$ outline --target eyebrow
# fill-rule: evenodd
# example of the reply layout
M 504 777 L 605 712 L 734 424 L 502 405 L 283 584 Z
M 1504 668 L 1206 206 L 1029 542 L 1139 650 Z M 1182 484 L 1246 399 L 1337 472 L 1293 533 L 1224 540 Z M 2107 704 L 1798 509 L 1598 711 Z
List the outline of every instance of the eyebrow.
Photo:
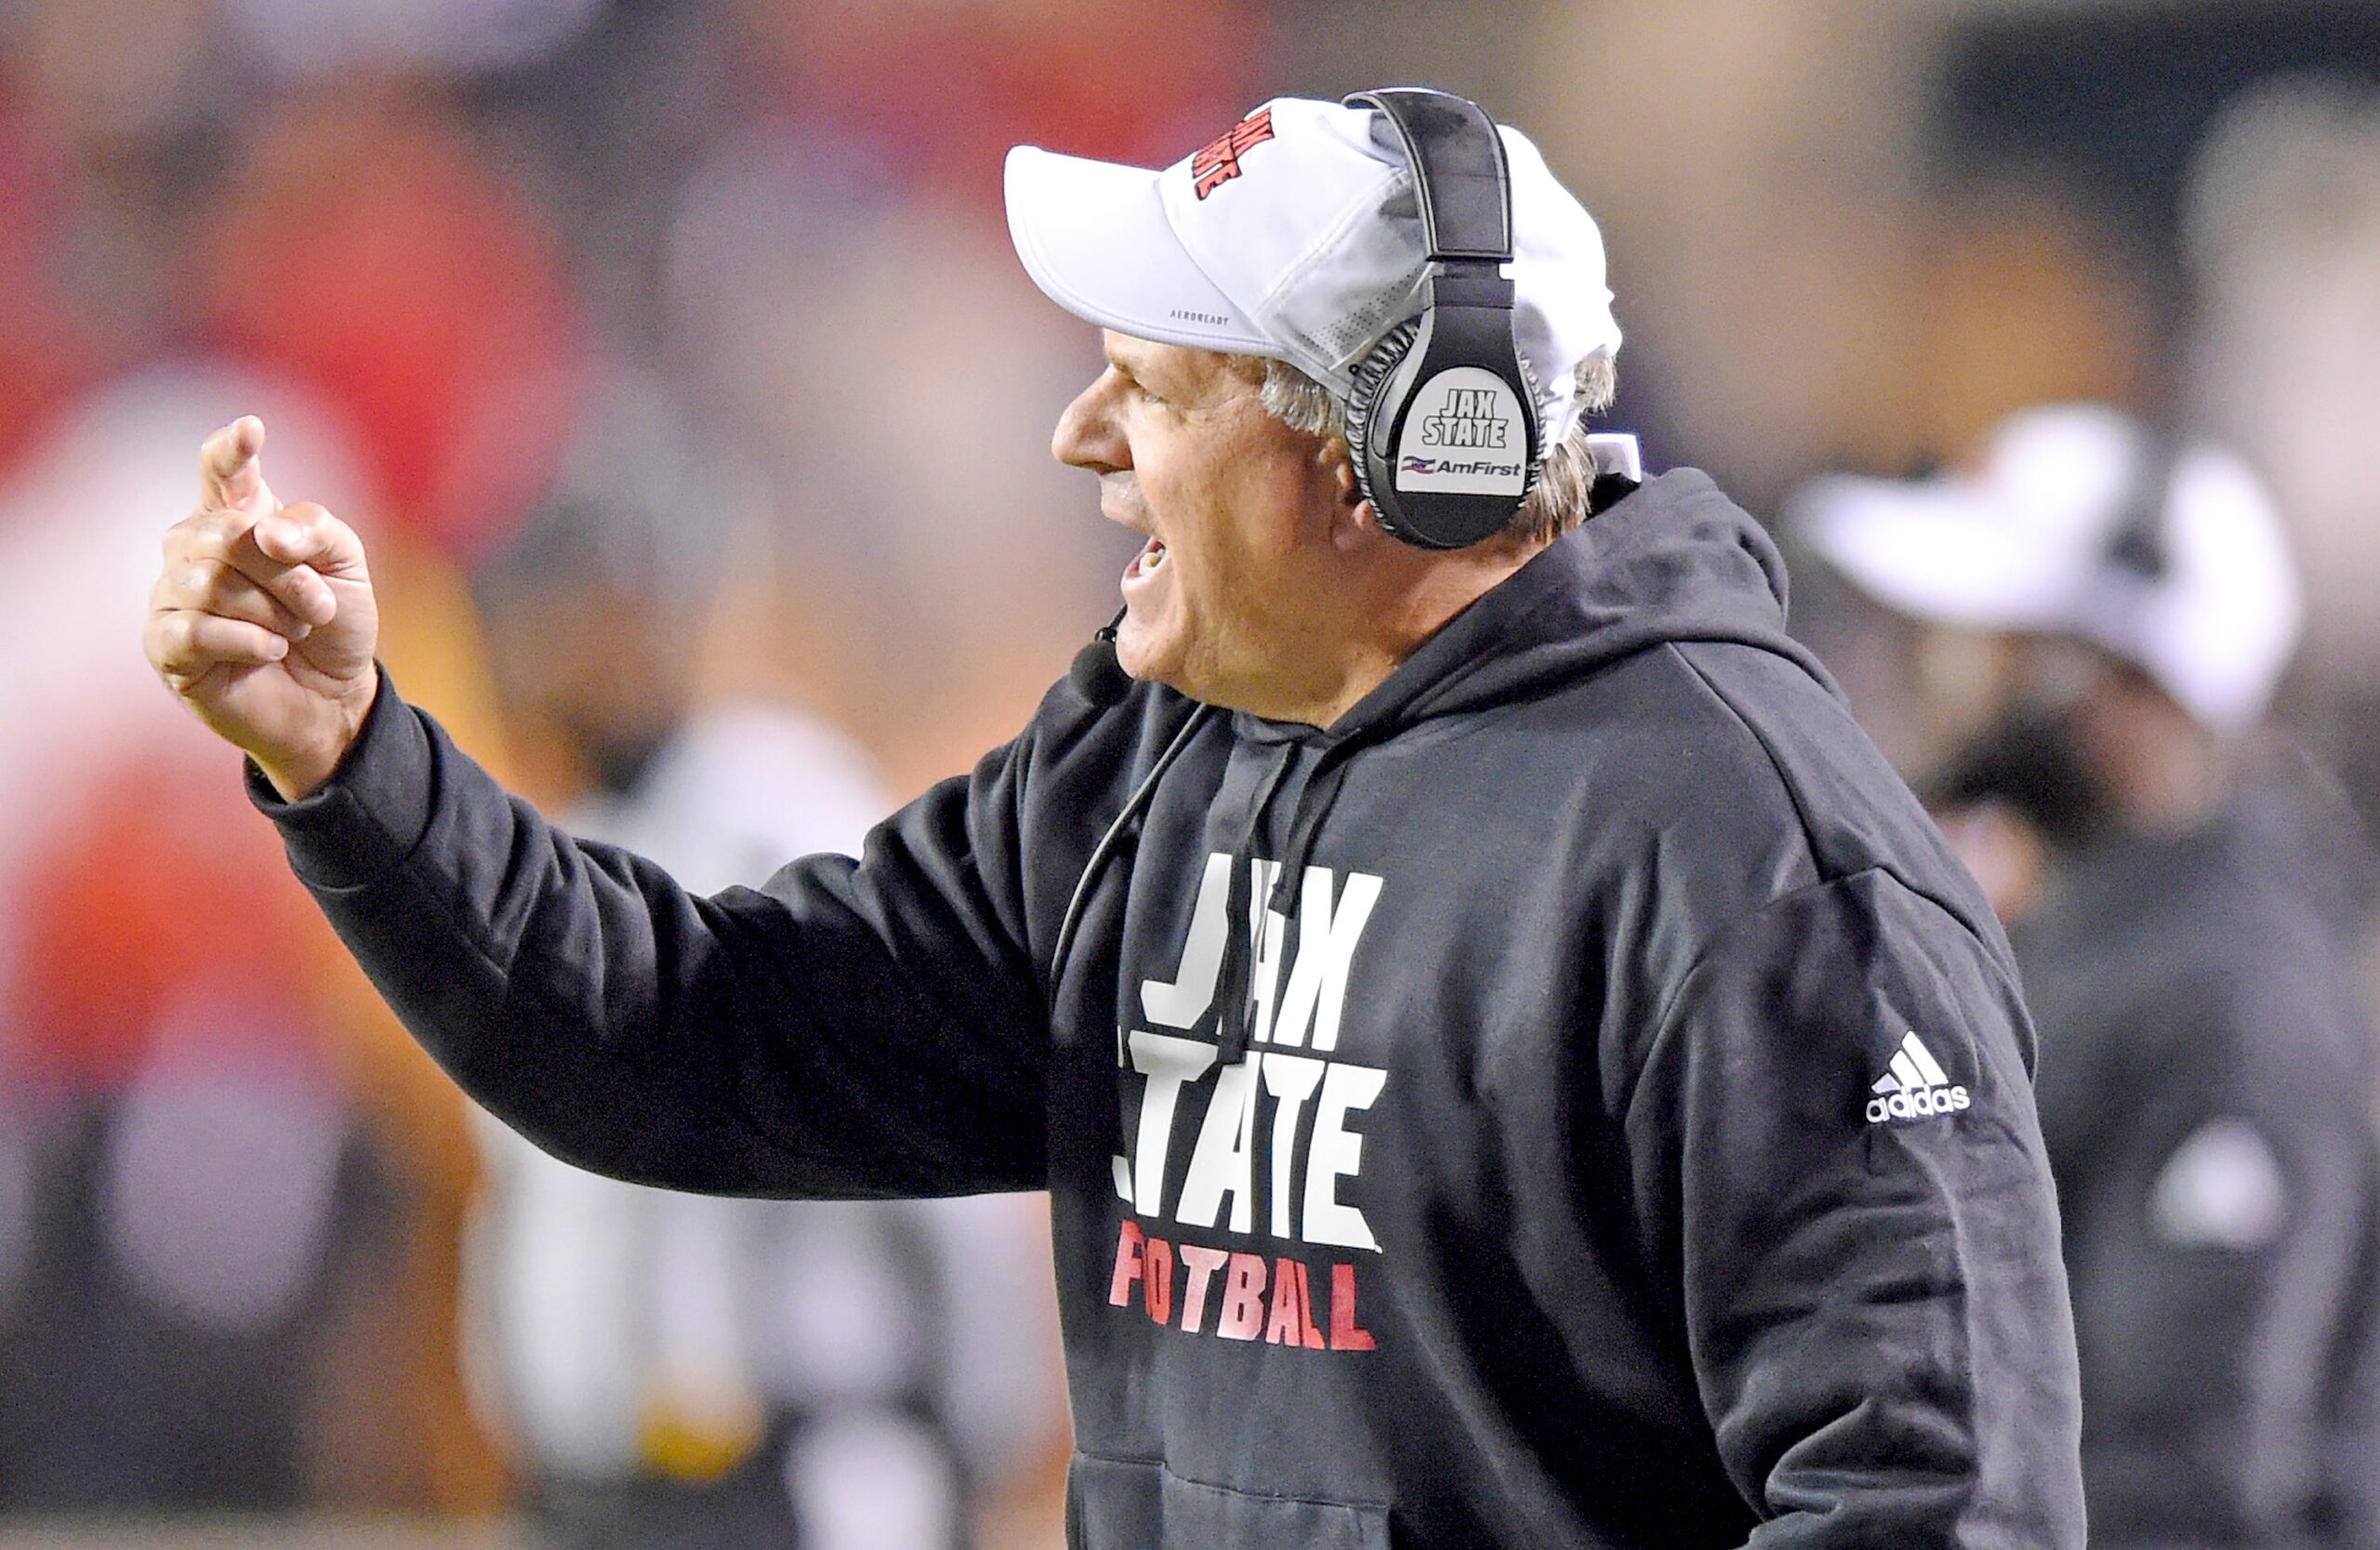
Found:
M 1111 330 L 1103 330 L 1102 351 L 1108 363 L 1127 375 L 1141 379 L 1157 368 L 1166 351 L 1166 347 Z
M 1192 383 L 1178 374 L 1159 366 L 1147 353 L 1128 347 L 1122 351 L 1108 347 L 1103 351 L 1109 364 L 1143 391 L 1156 397 L 1179 399 L 1183 395 L 1196 392 Z

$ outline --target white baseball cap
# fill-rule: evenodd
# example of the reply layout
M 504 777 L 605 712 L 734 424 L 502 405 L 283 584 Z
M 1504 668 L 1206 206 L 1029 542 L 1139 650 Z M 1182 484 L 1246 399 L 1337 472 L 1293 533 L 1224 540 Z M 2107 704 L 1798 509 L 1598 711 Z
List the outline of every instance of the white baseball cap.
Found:
M 2065 635 L 2087 641 L 2141 668 L 2201 724 L 2226 733 L 2245 729 L 2263 712 L 2298 642 L 2303 625 L 2303 597 L 2280 516 L 2261 483 L 2238 455 L 2206 441 L 2177 447 L 2166 463 L 2148 432 L 2125 414 L 2102 404 L 2073 404 L 2027 409 L 1998 427 L 1978 471 L 1914 483 L 1834 477 L 1816 481 L 1798 497 L 1793 520 L 1819 555 L 1880 603 L 1911 617 L 1992 630 Z M 2163 559 L 2149 571 L 2122 555 L 2128 516 L 2147 515 Z M 2162 501 L 2141 510 L 2144 484 L 2163 472 Z
M 1394 326 L 1421 313 L 1427 254 L 1411 170 L 1394 128 L 1375 109 L 1284 97 L 1263 105 L 1208 146 L 1160 171 L 1016 147 L 1007 156 L 1004 191 L 1012 235 L 1025 270 L 1061 307 L 1093 324 L 1157 342 L 1282 359 L 1345 398 L 1356 365 Z M 1515 130 L 1501 126 L 1512 187 L 1515 340 L 1537 389 L 1545 445 L 1556 445 L 1572 426 L 1572 375 L 1583 360 L 1613 355 L 1620 343 L 1599 231 L 1585 208 L 1556 181 L 1535 145 Z

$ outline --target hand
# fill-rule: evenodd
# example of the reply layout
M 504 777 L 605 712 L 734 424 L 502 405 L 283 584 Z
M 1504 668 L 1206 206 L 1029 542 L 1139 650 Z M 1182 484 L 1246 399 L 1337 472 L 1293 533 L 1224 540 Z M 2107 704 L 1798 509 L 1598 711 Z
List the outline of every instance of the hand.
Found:
M 283 796 L 295 801 L 326 780 L 360 731 L 377 692 L 377 609 L 361 541 L 350 528 L 316 504 L 278 505 L 265 483 L 258 458 L 265 429 L 256 417 L 244 417 L 210 434 L 201 448 L 199 509 L 165 534 L 163 571 L 151 597 L 143 641 L 150 661 L 168 687 L 210 728 L 249 754 Z

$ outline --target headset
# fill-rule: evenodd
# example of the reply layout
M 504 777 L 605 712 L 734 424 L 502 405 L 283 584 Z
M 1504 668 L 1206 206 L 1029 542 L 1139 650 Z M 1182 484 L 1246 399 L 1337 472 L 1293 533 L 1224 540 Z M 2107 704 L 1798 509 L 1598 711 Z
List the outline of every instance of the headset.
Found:
M 1487 113 L 1471 100 L 1430 88 L 1366 91 L 1344 99 L 1344 105 L 1373 107 L 1394 126 L 1412 172 L 1428 254 L 1423 311 L 1385 336 L 1357 366 L 1346 408 L 1346 432 L 1359 489 L 1372 503 L 1385 532 L 1430 550 L 1466 548 L 1500 532 L 1516 514 L 1536 481 L 1543 450 L 1533 379 L 1518 351 L 1514 329 L 1514 285 L 1502 270 L 1514 258 L 1511 183 L 1503 141 Z

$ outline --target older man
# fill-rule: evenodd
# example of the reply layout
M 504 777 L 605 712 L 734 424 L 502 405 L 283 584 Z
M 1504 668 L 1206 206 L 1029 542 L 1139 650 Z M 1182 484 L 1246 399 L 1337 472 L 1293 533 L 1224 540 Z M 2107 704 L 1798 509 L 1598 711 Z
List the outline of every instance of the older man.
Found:
M 1017 151 L 1008 193 L 1020 256 L 1053 300 L 1105 328 L 1106 367 L 1062 417 L 1056 455 L 1098 474 L 1106 514 L 1149 536 L 1125 575 L 1114 667 L 1055 687 L 1020 737 L 883 825 L 860 857 L 798 860 L 760 889 L 693 898 L 633 855 L 564 837 L 502 792 L 373 669 L 371 591 L 355 537 L 322 510 L 273 504 L 245 420 L 207 444 L 205 508 L 173 534 L 148 643 L 167 683 L 254 761 L 253 787 L 303 876 L 396 1007 L 456 1079 L 525 1134 L 582 1165 L 686 1189 L 821 1196 L 1049 1188 L 1077 1429 L 1071 1537 L 1080 1546 L 2070 1545 L 2080 1541 L 2075 1375 L 2055 1209 L 2030 1093 L 2030 1032 L 1990 910 L 1781 623 L 1782 574 L 1759 528 L 1691 470 L 1644 482 L 1586 436 L 1618 344 L 1596 228 L 1525 138 L 1436 93 L 1384 93 L 1342 104 L 1280 99 L 1161 173 Z

